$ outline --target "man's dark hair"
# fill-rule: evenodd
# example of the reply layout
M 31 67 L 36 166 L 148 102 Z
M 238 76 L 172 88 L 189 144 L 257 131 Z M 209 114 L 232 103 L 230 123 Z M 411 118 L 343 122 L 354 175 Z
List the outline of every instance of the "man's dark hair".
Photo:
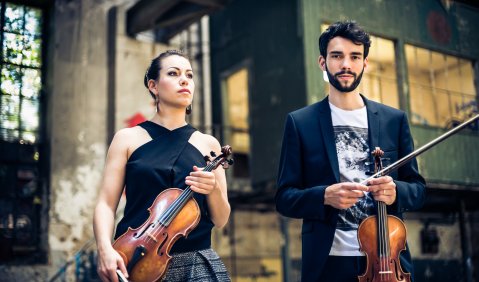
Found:
M 364 46 L 364 58 L 367 58 L 369 50 L 371 43 L 369 34 L 364 31 L 355 21 L 343 21 L 337 22 L 329 26 L 325 32 L 323 32 L 319 38 L 319 48 L 321 56 L 326 58 L 327 54 L 327 47 L 331 39 L 335 37 L 342 37 L 350 40 L 355 44 Z

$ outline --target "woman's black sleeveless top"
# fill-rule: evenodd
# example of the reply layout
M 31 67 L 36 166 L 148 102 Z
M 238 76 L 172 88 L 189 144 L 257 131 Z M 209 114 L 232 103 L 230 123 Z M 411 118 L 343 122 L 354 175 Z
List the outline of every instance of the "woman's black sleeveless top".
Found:
M 131 155 L 126 164 L 125 182 L 126 204 L 123 217 L 119 223 L 116 230 L 115 239 L 127 231 L 128 227 L 137 228 L 147 220 L 149 215 L 148 209 L 152 204 L 158 194 L 168 188 L 186 189 L 185 177 L 193 170 L 193 166 L 205 167 L 206 163 L 200 151 L 187 141 L 196 129 L 189 125 L 184 126 L 171 131 L 151 121 L 146 121 L 138 125 L 148 132 L 152 140 L 136 149 Z M 206 196 L 195 192 L 194 197 L 200 207 L 201 215 L 200 221 L 196 228 L 190 232 L 189 236 L 180 238 L 173 246 L 171 253 L 192 251 L 206 249 L 211 247 L 211 231 L 213 224 L 208 215 Z

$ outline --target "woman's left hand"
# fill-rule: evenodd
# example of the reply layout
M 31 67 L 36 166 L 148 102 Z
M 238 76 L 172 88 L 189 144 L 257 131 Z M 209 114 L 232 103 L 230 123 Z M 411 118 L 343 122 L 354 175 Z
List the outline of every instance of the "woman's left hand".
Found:
M 207 195 L 213 192 L 216 188 L 216 178 L 214 172 L 207 172 L 202 170 L 205 168 L 198 168 L 197 166 L 193 166 L 193 172 L 191 172 L 189 176 L 186 177 L 185 183 L 190 186 L 193 191 L 198 193 Z

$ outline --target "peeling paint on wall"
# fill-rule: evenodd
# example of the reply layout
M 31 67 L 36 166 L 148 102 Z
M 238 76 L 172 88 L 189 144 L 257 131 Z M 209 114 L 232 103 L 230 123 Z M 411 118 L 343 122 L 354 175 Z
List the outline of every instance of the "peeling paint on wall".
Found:
M 75 251 L 78 243 L 84 241 L 86 233 L 92 236 L 91 225 L 93 211 L 96 200 L 98 188 L 100 184 L 104 161 L 106 152 L 104 144 L 96 143 L 86 147 L 78 147 L 77 153 L 81 159 L 91 160 L 88 163 L 75 166 L 72 171 L 69 167 L 63 171 L 58 171 L 56 175 L 61 175 L 54 184 L 52 208 L 52 225 L 56 225 L 56 230 L 51 230 L 49 238 L 50 246 L 53 250 L 60 250 L 68 252 Z

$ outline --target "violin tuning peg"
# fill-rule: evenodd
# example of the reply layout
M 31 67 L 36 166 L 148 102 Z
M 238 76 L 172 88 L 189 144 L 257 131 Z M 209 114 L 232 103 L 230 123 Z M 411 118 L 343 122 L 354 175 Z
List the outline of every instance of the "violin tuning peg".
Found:
M 216 157 L 216 153 L 213 151 L 211 151 L 210 154 L 212 157 Z
M 210 162 L 211 160 L 209 156 L 205 155 L 204 158 L 204 159 L 206 162 Z
M 228 161 L 227 159 L 228 165 L 233 165 L 234 164 L 234 160 L 233 159 L 229 159 Z
M 227 159 L 229 160 L 224 160 L 221 164 L 224 169 L 227 169 L 234 163 L 232 159 Z

